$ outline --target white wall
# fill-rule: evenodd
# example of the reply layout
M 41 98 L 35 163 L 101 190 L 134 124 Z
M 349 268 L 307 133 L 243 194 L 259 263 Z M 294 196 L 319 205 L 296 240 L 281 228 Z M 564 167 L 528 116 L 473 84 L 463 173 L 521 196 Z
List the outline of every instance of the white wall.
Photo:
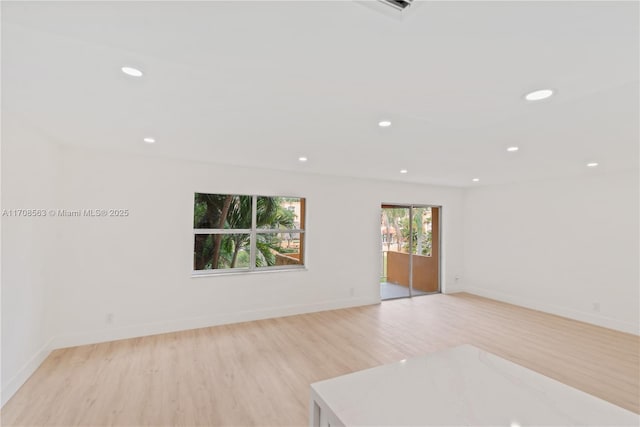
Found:
M 455 289 L 454 277 L 462 272 L 462 190 L 456 189 L 241 168 L 147 157 L 126 156 L 65 147 L 62 151 L 60 207 L 68 209 L 91 208 L 124 208 L 132 212 L 128 218 L 57 218 L 61 236 L 57 243 L 59 279 L 54 285 L 52 321 L 56 332 L 55 347 L 65 346 L 217 324 L 379 302 L 379 212 L 382 201 L 443 204 L 444 263 L 445 291 Z M 246 275 L 192 278 L 192 210 L 194 192 L 228 193 L 301 196 L 307 198 L 307 271 L 258 273 Z M 113 313 L 114 324 L 106 324 L 107 313 Z
M 46 217 L 2 216 L 2 405 L 20 387 L 48 354 L 52 333 L 47 322 L 52 260 L 57 254 L 51 250 L 55 235 L 55 222 Z M 2 137 L 2 210 L 44 208 L 50 208 L 56 206 L 57 148 L 38 133 L 20 125 L 18 119 L 12 118 L 3 122 Z
M 472 189 L 465 195 L 464 244 L 465 273 L 463 280 L 465 289 L 471 292 L 600 325 L 638 334 L 640 326 L 639 259 L 638 171 L 605 175 L 594 169 L 593 174 L 578 178 Z

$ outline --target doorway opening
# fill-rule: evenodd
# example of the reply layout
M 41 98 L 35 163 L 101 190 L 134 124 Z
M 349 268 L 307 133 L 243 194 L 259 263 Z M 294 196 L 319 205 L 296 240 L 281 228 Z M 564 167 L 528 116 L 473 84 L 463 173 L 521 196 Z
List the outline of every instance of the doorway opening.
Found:
M 440 264 L 441 206 L 421 205 L 382 204 L 380 233 L 381 237 L 381 261 L 380 294 L 382 300 L 411 297 L 432 294 L 441 292 L 440 279 Z

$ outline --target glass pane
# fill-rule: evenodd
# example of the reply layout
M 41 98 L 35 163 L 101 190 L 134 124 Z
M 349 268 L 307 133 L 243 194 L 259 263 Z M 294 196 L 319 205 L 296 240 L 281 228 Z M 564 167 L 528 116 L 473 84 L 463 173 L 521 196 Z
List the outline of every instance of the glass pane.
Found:
M 409 257 L 408 253 L 409 249 L 409 208 L 405 207 L 397 207 L 387 205 L 383 207 L 381 214 L 381 252 L 382 274 L 380 279 L 381 287 L 381 299 L 387 299 L 400 298 L 409 296 Z
M 420 295 L 437 290 L 438 270 L 437 261 L 432 256 L 432 208 L 428 207 L 413 207 L 413 217 L 412 272 L 413 295 Z
M 383 244 L 383 250 L 406 253 L 409 253 L 409 208 L 397 207 L 385 208 L 382 210 L 381 223 L 381 237 Z
M 291 265 L 303 265 L 304 233 L 298 233 L 282 232 L 280 233 L 258 233 L 256 237 L 256 267 Z
M 304 216 L 305 200 L 301 198 L 285 197 L 269 197 L 259 196 L 257 199 L 257 227 L 261 229 L 304 229 Z
M 248 268 L 250 263 L 250 234 L 195 234 L 194 261 L 194 269 L 199 270 L 244 268 Z
M 252 196 L 217 194 L 195 193 L 194 210 L 194 228 L 199 229 L 251 229 L 251 222 Z
M 413 236 L 412 253 L 417 255 L 428 256 L 432 256 L 432 209 L 429 207 L 417 208 L 413 208 Z

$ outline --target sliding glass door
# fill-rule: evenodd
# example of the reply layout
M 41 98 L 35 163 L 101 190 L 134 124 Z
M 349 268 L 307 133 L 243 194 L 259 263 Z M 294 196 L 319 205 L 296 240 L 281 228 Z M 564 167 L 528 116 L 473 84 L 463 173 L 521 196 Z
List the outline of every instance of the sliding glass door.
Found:
M 383 205 L 381 212 L 382 274 L 380 281 L 382 299 L 390 299 L 407 297 L 411 296 L 409 271 L 409 234 L 405 232 L 410 225 L 411 211 L 410 207 L 387 205 Z
M 401 205 L 383 204 L 381 211 L 381 273 L 380 283 L 381 299 L 395 299 L 440 292 L 440 256 L 439 249 L 440 227 L 440 208 L 435 206 L 413 205 Z

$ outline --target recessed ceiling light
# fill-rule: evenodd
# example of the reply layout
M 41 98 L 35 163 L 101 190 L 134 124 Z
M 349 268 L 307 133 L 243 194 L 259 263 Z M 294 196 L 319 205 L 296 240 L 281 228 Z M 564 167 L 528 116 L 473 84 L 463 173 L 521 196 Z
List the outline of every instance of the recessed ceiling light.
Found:
M 298 160 L 301 162 L 305 162 L 309 159 L 307 157 L 301 156 L 303 157 L 299 157 Z
M 146 137 L 142 140 L 145 142 L 149 144 L 152 144 L 156 142 L 155 138 L 150 137 Z
M 478 182 L 481 180 L 478 178 L 473 178 L 472 181 L 474 182 Z
M 529 101 L 535 101 L 542 100 L 548 98 L 552 96 L 554 92 L 552 89 L 540 89 L 542 90 L 537 90 L 529 93 L 525 95 L 525 99 Z
M 596 162 L 589 162 L 591 163 L 587 163 L 586 166 L 589 167 L 597 167 L 599 164 Z
M 408 172 L 408 170 L 407 169 L 404 169 L 400 170 L 400 173 L 403 174 L 407 174 Z
M 125 66 L 121 68 L 122 72 L 130 76 L 136 77 L 140 77 L 143 76 L 143 72 L 138 69 L 131 67 Z
M 513 146 L 512 147 L 508 147 L 507 150 L 509 152 L 515 152 L 519 150 L 519 147 Z
M 385 120 L 381 121 L 377 124 L 381 127 L 387 127 L 391 126 L 391 121 Z

